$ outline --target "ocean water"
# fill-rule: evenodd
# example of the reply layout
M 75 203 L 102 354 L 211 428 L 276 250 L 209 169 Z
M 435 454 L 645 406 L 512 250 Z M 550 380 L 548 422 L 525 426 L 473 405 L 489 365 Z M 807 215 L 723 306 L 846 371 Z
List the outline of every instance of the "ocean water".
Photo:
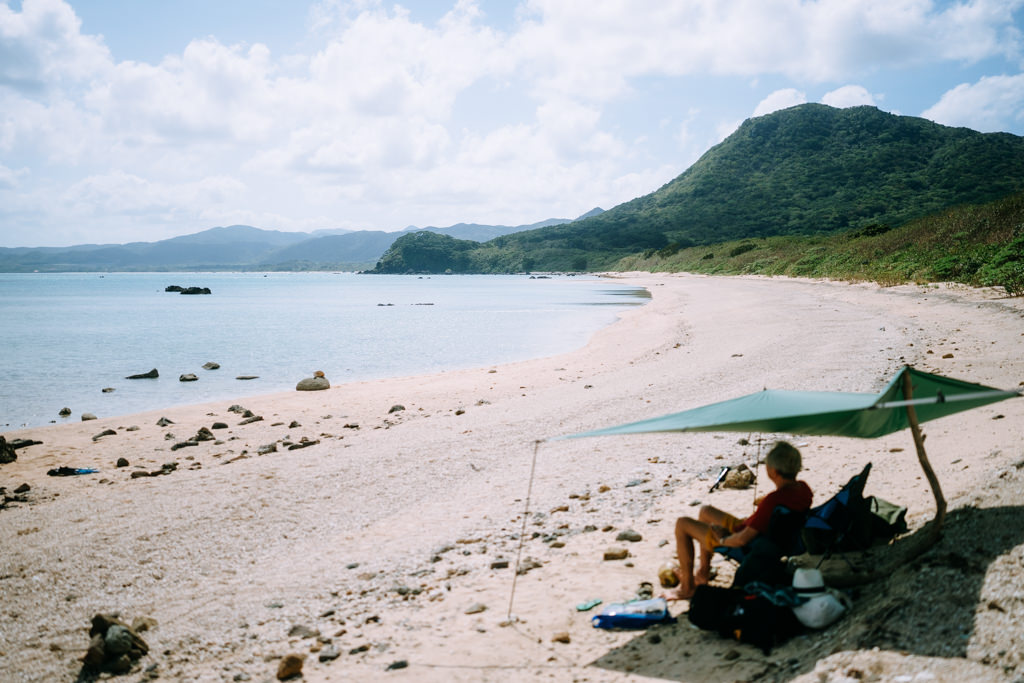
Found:
M 293 390 L 298 381 L 321 369 L 332 384 L 490 365 L 546 356 L 580 348 L 596 330 L 612 323 L 623 308 L 644 303 L 645 291 L 590 277 L 466 276 L 374 276 L 345 273 L 28 273 L 0 275 L 0 316 L 7 330 L 0 360 L 0 431 L 78 419 L 86 411 L 104 418 L 166 407 Z M 183 295 L 163 291 L 169 285 L 210 287 L 212 295 Z M 146 372 L 158 368 L 158 380 L 126 380 L 128 375 Z M 197 382 L 178 381 L 183 373 L 197 374 Z M 72 410 L 71 418 L 57 416 L 64 406 Z M 203 370 L 206 362 L 219 363 L 219 370 Z M 238 375 L 256 375 L 259 379 L 240 381 Z

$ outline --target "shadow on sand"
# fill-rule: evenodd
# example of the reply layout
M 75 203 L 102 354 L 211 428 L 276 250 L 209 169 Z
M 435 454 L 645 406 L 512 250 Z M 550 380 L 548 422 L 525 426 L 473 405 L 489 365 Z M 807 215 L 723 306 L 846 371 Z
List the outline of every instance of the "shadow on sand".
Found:
M 831 628 L 818 632 L 810 631 L 774 648 L 767 657 L 759 649 L 695 629 L 682 613 L 677 623 L 650 629 L 591 663 L 595 667 L 672 681 L 788 681 L 813 669 L 817 661 L 835 652 L 876 648 L 930 657 L 966 658 L 979 621 L 991 617 L 1007 619 L 1009 624 L 1024 616 L 1024 607 L 1020 599 L 982 599 L 982 589 L 989 567 L 993 561 L 1024 543 L 1024 506 L 981 508 L 969 506 L 956 508 L 947 516 L 940 541 L 925 553 L 901 566 L 884 578 L 849 590 L 855 601 L 854 610 Z M 1010 671 L 1020 663 L 1006 657 L 1016 656 L 993 643 L 988 653 L 983 644 L 971 646 L 971 658 L 998 671 Z M 921 529 L 888 547 L 897 552 L 899 544 L 914 544 L 927 529 Z

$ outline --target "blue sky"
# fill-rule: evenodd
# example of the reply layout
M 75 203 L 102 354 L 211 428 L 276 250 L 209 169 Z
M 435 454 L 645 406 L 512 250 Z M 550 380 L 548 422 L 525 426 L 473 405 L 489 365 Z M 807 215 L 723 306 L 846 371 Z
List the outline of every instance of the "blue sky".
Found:
M 675 177 L 748 118 L 806 101 L 841 107 L 866 104 L 891 112 L 989 132 L 1024 133 L 1024 0 L 585 0 L 410 0 L 403 4 L 370 0 L 178 0 L 175 4 L 129 0 L 0 0 L 0 246 L 46 246 L 157 240 L 237 222 L 276 230 L 385 229 L 472 222 L 517 225 L 609 207 L 649 192 Z

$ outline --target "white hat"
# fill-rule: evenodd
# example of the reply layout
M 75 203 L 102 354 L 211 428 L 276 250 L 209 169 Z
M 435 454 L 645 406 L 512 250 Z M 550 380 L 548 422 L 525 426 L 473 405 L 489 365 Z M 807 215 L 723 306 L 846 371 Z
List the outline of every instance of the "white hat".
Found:
M 794 571 L 793 586 L 797 592 L 804 595 L 824 592 L 825 586 L 822 574 L 819 569 L 807 568 L 799 568 Z

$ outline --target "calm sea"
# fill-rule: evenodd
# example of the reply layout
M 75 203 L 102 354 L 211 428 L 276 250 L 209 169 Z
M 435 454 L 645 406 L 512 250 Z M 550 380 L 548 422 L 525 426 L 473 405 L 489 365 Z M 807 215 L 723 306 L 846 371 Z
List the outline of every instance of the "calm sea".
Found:
M 614 321 L 620 309 L 646 301 L 644 291 L 594 278 L 570 277 L 531 279 L 527 276 L 373 276 L 338 273 L 63 273 L 59 274 L 0 274 L 0 316 L 7 330 L 0 360 L 0 430 L 78 419 L 84 411 L 104 418 L 160 408 L 291 390 L 299 380 L 321 369 L 333 384 L 489 365 L 557 354 L 582 347 L 594 332 Z M 210 287 L 212 295 L 183 295 L 163 291 L 169 285 Z M 155 369 L 161 375 L 156 380 L 126 380 L 125 376 Z M 183 373 L 195 373 L 199 381 L 179 382 Z M 71 418 L 57 417 L 64 406 L 72 410 Z M 206 362 L 219 363 L 220 370 L 203 370 Z M 256 375 L 258 380 L 237 380 L 239 375 Z

